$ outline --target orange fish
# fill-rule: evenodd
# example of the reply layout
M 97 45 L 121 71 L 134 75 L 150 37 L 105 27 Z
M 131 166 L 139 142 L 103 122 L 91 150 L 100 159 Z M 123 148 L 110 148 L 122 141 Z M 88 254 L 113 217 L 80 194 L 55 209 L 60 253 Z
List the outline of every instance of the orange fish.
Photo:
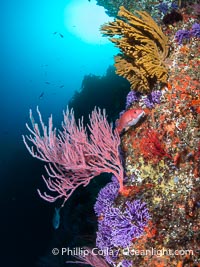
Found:
M 122 114 L 120 118 L 116 121 L 116 129 L 118 132 L 120 134 L 125 131 L 126 131 L 132 126 L 137 124 L 138 122 L 145 114 L 144 110 L 140 109 L 130 109 Z

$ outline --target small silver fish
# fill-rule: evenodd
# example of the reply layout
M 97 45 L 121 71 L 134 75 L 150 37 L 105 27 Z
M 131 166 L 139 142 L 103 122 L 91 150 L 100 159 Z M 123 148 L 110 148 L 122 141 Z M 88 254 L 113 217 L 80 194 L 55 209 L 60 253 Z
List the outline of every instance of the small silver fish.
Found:
M 44 92 L 42 92 L 39 97 L 40 100 L 44 95 Z
M 59 228 L 60 224 L 60 209 L 62 208 L 55 208 L 55 209 L 52 222 L 53 226 L 53 227 L 55 230 Z

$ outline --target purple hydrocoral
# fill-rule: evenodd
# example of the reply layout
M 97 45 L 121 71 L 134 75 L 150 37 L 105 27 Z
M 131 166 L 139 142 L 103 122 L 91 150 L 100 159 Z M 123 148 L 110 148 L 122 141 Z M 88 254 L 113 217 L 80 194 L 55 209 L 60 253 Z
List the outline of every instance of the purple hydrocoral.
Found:
M 171 6 L 171 10 L 172 9 L 175 10 L 173 9 L 178 9 L 178 7 L 177 0 L 176 2 L 172 2 Z
M 157 90 L 155 91 L 154 91 L 146 97 L 143 100 L 143 101 L 147 108 L 153 108 L 155 104 L 159 104 L 160 103 L 160 99 L 162 95 L 161 91 Z
M 122 260 L 121 264 L 122 266 L 123 267 L 131 267 L 133 263 L 132 261 L 126 260 Z
M 198 23 L 194 23 L 190 32 L 192 37 L 196 37 L 200 38 L 200 24 Z
M 141 94 L 138 92 L 131 90 L 128 94 L 126 98 L 126 109 L 134 102 L 135 102 L 139 101 Z
M 177 40 L 179 45 L 182 44 L 183 40 L 186 39 L 184 40 L 189 40 L 190 38 L 190 31 L 188 30 L 182 29 L 184 30 L 178 30 L 175 35 L 175 39 Z
M 179 45 L 182 44 L 183 40 L 188 40 L 192 37 L 200 38 L 200 24 L 198 23 L 194 23 L 190 31 L 189 30 L 185 30 L 185 29 L 177 31 L 175 35 L 175 39 L 177 40 Z
M 126 98 L 126 109 L 130 107 L 134 102 L 137 102 L 141 100 L 142 98 L 143 103 L 149 108 L 153 108 L 155 104 L 159 104 L 160 103 L 160 99 L 162 94 L 161 91 L 158 90 L 154 91 L 148 95 L 147 96 L 143 96 L 140 92 L 137 92 L 132 90 L 132 91 L 129 92 Z
M 100 216 L 104 213 L 106 209 L 112 205 L 118 194 L 119 189 L 119 185 L 116 178 L 113 175 L 112 178 L 112 182 L 108 183 L 105 187 L 101 189 L 98 195 L 97 200 L 94 207 L 95 214 L 99 217 Z
M 157 5 L 156 6 L 157 9 L 164 14 L 165 14 L 171 10 L 174 10 L 178 8 L 178 6 L 177 1 L 173 2 L 172 2 L 170 7 L 170 3 L 164 2 L 161 3 Z
M 151 94 L 151 97 L 153 102 L 159 104 L 160 102 L 161 95 L 162 95 L 161 91 L 155 90 L 157 91 L 153 91 Z
M 118 212 L 118 214 L 117 215 L 115 211 L 115 221 L 114 219 L 113 225 L 114 229 L 112 231 L 112 241 L 115 247 L 116 246 L 125 247 L 129 246 L 133 238 L 138 238 L 143 232 L 144 227 L 145 227 L 150 216 L 149 215 L 148 210 L 146 207 L 146 203 L 139 201 L 141 200 L 136 200 L 131 202 L 129 201 L 126 202 L 126 209 L 122 212 Z M 107 222 L 109 223 L 109 218 Z
M 124 248 L 129 246 L 134 238 L 137 238 L 141 236 L 146 225 L 150 217 L 148 210 L 145 203 L 138 200 L 133 201 L 127 201 L 125 205 L 126 205 L 124 211 L 120 208 L 111 206 L 107 206 L 104 210 L 103 219 L 99 221 L 97 236 L 96 244 L 99 249 L 102 249 L 116 247 L 120 247 Z
M 161 13 L 162 12 L 164 14 L 166 14 L 168 12 L 169 8 L 167 4 L 163 2 L 164 3 L 160 3 L 157 7 Z

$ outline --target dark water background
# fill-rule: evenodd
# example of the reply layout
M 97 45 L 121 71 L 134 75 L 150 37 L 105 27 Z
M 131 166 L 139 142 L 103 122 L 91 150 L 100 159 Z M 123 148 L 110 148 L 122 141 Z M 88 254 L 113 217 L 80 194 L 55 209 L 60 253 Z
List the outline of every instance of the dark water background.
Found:
M 67 30 L 64 24 L 64 10 L 67 3 L 72 2 L 80 2 L 75 0 L 71 1 L 39 0 L 31 1 L 16 0 L 4 1 L 0 3 L 1 38 L 0 45 L 0 178 L 0 229 L 1 233 L 0 237 L 1 251 L 0 266 L 6 267 L 41 266 L 63 266 L 64 259 L 54 258 L 50 254 L 50 249 L 55 246 L 75 245 L 73 233 L 77 232 L 78 237 L 88 230 L 72 229 L 68 226 L 85 218 L 84 208 L 88 211 L 89 224 L 93 225 L 91 206 L 82 205 L 87 197 L 78 192 L 70 201 L 67 209 L 62 211 L 62 222 L 61 229 L 56 232 L 52 226 L 53 209 L 60 204 L 53 204 L 48 203 L 39 198 L 36 189 L 45 189 L 41 176 L 44 172 L 43 163 L 31 157 L 24 146 L 21 135 L 28 134 L 24 124 L 29 120 L 28 112 L 31 107 L 35 113 L 36 106 L 38 105 L 46 123 L 48 117 L 52 112 L 55 126 L 59 128 L 62 117 L 62 113 L 75 91 L 80 89 L 83 77 L 91 73 L 95 75 L 104 75 L 109 65 L 113 63 L 113 56 L 116 52 L 112 45 L 99 43 L 94 44 L 85 42 Z M 76 206 L 80 214 L 78 220 L 72 216 L 73 211 Z M 53 32 L 58 32 L 62 34 L 63 38 Z M 95 190 L 93 195 L 97 194 Z

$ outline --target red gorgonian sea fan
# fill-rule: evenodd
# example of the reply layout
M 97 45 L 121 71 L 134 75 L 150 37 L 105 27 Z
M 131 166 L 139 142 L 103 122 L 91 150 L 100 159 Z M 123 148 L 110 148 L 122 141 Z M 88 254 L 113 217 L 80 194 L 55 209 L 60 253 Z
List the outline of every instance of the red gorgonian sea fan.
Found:
M 146 129 L 143 133 L 141 138 L 139 148 L 140 146 L 140 151 L 143 157 L 148 161 L 153 161 L 151 162 L 156 163 L 158 162 L 165 157 L 172 158 L 166 151 L 164 145 L 162 144 L 158 134 L 155 130 L 150 129 Z
M 30 117 L 33 130 L 26 123 L 26 126 L 32 135 L 28 136 L 23 136 L 23 141 L 26 147 L 32 156 L 48 163 L 45 167 L 47 173 L 49 177 L 48 179 L 42 176 L 49 190 L 58 194 L 57 195 L 51 196 L 45 193 L 43 194 L 38 190 L 40 196 L 44 199 L 50 202 L 53 202 L 59 198 L 63 197 L 65 202 L 79 185 L 87 186 L 91 179 L 105 172 L 113 174 L 119 181 L 119 192 L 123 194 L 123 167 L 121 162 L 118 148 L 120 144 L 120 137 L 116 130 L 113 131 L 112 127 L 108 122 L 106 118 L 105 110 L 95 109 L 89 117 L 90 122 L 87 126 L 91 134 L 88 134 L 81 118 L 76 125 L 73 109 L 64 111 L 64 121 L 62 125 L 63 130 L 56 133 L 56 129 L 53 129 L 52 115 L 49 119 L 48 127 L 44 125 L 41 114 L 37 107 L 37 111 L 40 122 L 40 127 L 35 122 L 30 109 Z M 27 140 L 35 146 L 28 146 Z
M 98 252 L 98 249 L 96 248 L 91 249 L 87 247 L 84 247 L 83 250 L 83 254 L 81 254 L 74 257 L 78 260 L 74 261 L 68 261 L 65 263 L 70 264 L 80 264 L 89 265 L 93 267 L 109 267 L 108 263 L 100 256 L 102 252 Z

